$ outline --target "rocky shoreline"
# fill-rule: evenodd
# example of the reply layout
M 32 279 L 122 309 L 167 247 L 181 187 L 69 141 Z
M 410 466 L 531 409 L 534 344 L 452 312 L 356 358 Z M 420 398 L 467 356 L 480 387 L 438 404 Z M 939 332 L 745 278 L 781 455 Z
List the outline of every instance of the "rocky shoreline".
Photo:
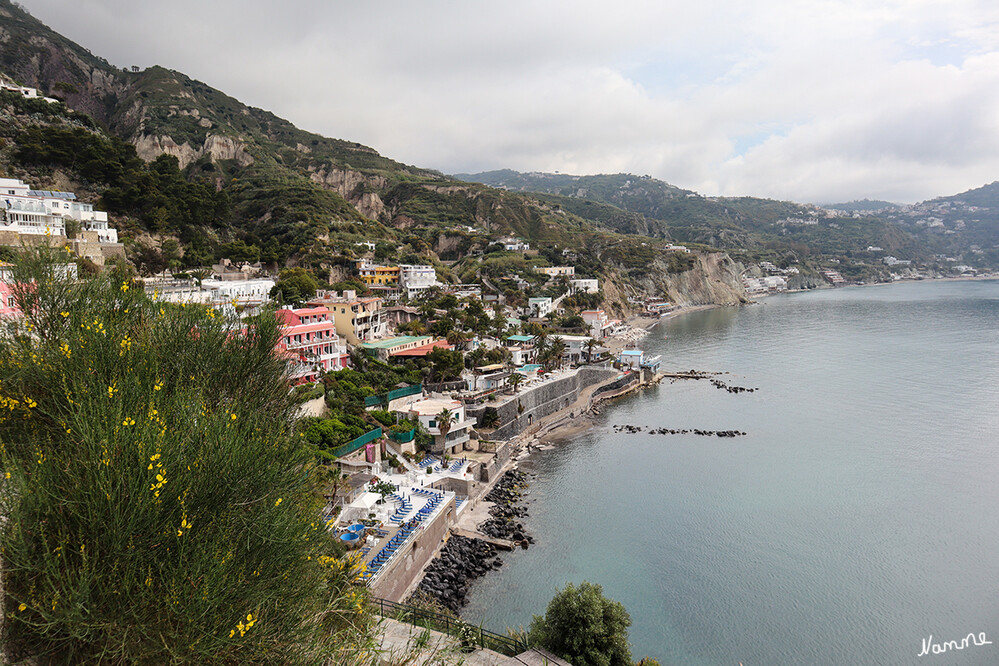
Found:
M 491 570 L 500 568 L 504 562 L 497 555 L 497 548 L 486 541 L 455 535 L 450 538 L 438 557 L 428 566 L 417 590 L 435 599 L 441 605 L 458 615 L 463 605 L 471 582 Z
M 529 543 L 533 543 L 533 538 L 527 535 L 522 524 L 516 520 L 528 516 L 527 508 L 522 503 L 523 494 L 527 487 L 526 474 L 517 469 L 511 469 L 505 473 L 483 499 L 496 504 L 488 510 L 491 517 L 477 528 L 483 534 L 490 537 L 512 541 L 526 549 Z
M 474 580 L 503 565 L 503 561 L 498 555 L 497 546 L 485 540 L 456 535 L 452 535 L 440 553 L 427 567 L 415 593 L 429 596 L 442 606 L 459 615 L 470 586 Z M 482 500 L 496 503 L 489 510 L 490 517 L 477 528 L 480 533 L 489 537 L 509 541 L 525 549 L 534 539 L 525 532 L 522 524 L 517 519 L 527 515 L 527 510 L 521 503 L 527 484 L 527 474 L 512 468 L 501 476 Z

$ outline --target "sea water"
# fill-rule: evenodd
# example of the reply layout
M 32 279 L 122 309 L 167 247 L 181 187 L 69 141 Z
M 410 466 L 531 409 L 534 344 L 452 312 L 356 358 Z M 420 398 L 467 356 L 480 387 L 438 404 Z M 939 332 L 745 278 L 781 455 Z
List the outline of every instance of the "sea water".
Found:
M 463 615 L 489 629 L 525 626 L 567 582 L 593 581 L 629 611 L 634 658 L 649 655 L 666 664 L 999 664 L 999 281 L 948 281 L 837 289 L 771 297 L 755 305 L 694 313 L 658 324 L 642 345 L 649 354 L 663 354 L 665 371 L 712 370 L 724 384 L 759 390 L 732 394 L 704 380 L 664 381 L 661 385 L 608 404 L 591 431 L 531 457 L 526 468 L 534 472 L 525 525 L 538 542 L 528 550 L 504 555 L 506 566 L 475 583 Z M 657 428 L 746 431 L 747 436 L 732 438 L 614 432 L 618 424 Z M 917 657 L 925 647 L 983 632 L 991 643 Z

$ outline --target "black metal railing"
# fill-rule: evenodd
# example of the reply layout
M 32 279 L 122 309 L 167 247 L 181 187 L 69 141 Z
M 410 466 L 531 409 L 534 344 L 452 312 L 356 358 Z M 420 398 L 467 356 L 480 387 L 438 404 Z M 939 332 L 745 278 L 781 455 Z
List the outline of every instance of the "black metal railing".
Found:
M 468 624 L 460 619 L 433 611 L 378 598 L 372 598 L 371 603 L 379 615 L 437 631 L 460 638 L 464 632 L 469 632 L 475 645 L 494 651 L 507 656 L 514 657 L 529 649 L 526 643 L 512 637 L 499 634 Z

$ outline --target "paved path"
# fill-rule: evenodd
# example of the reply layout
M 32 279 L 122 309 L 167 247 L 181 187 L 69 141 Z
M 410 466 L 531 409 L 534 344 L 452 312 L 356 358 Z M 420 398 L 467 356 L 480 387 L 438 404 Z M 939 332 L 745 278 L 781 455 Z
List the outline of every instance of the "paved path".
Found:
M 419 637 L 426 635 L 426 643 L 417 650 L 419 656 L 405 663 L 424 665 L 443 665 L 460 663 L 464 666 L 523 666 L 526 662 L 488 650 L 480 649 L 464 655 L 458 649 L 458 641 L 443 633 L 427 630 L 390 619 L 383 619 L 382 624 L 381 649 L 386 652 L 379 657 L 379 663 L 385 666 L 389 666 L 415 650 Z

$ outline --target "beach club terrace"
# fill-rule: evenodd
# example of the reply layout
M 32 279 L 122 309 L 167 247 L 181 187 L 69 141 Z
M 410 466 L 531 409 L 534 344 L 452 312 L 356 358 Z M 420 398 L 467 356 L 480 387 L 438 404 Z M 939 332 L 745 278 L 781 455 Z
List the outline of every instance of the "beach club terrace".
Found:
M 404 472 L 374 476 L 364 475 L 362 483 L 352 492 L 353 500 L 344 506 L 338 518 L 337 533 L 348 548 L 358 553 L 362 580 L 379 597 L 399 602 L 414 581 L 414 577 L 433 556 L 462 511 L 468 508 L 467 494 L 458 494 L 448 486 L 456 481 L 459 487 L 467 487 L 470 461 L 463 459 L 446 462 L 428 455 L 418 466 L 407 463 Z M 394 487 L 394 491 L 383 495 L 372 489 L 381 482 Z

